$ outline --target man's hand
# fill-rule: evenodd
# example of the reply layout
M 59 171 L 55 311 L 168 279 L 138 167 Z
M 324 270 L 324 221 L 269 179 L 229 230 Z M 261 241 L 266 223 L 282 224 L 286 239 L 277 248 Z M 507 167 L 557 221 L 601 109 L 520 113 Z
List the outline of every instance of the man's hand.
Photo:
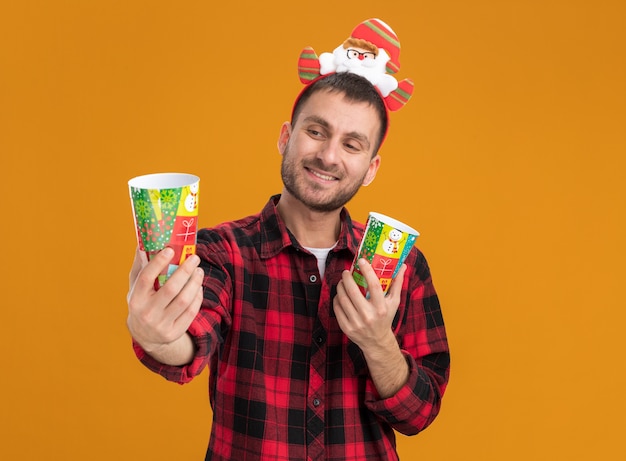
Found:
M 362 349 L 378 345 L 393 336 L 391 326 L 400 301 L 400 296 L 406 265 L 402 266 L 386 296 L 383 292 L 380 283 L 372 267 L 365 259 L 360 259 L 359 265 L 367 283 L 369 292 L 369 299 L 365 298 L 354 281 L 352 275 L 349 271 L 344 271 L 342 278 L 337 287 L 337 294 L 334 300 L 334 308 L 340 328 L 348 337 Z
M 364 297 L 349 271 L 345 270 L 337 287 L 337 294 L 334 299 L 333 304 L 338 323 L 343 332 L 362 350 L 375 385 L 381 397 L 385 398 L 395 394 L 408 378 L 408 365 L 400 349 L 392 330 L 392 324 L 399 305 L 406 266 L 402 266 L 387 294 L 384 294 L 378 278 L 370 264 L 361 258 L 359 265 L 367 283 L 369 294 L 369 300 Z
M 186 331 L 200 309 L 203 297 L 202 283 L 203 279 L 203 270 L 198 267 L 200 260 L 198 256 L 192 255 L 179 267 L 159 290 L 155 290 L 154 282 L 158 275 L 170 262 L 174 254 L 173 249 L 165 248 L 149 262 L 144 252 L 137 250 L 134 262 L 129 275 L 129 290 L 127 298 L 129 312 L 127 326 L 133 338 L 147 353 L 160 362 L 172 365 L 182 365 L 190 362 L 194 352 L 193 342 Z

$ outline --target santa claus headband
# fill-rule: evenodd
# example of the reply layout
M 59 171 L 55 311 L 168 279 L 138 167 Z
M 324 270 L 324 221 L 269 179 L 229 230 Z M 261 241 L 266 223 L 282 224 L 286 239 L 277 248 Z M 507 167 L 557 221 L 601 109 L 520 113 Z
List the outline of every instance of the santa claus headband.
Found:
M 396 73 L 400 67 L 399 57 L 400 51 L 400 44 L 397 36 L 391 28 L 380 19 L 372 18 L 361 23 L 354 29 L 349 37 L 331 53 L 325 52 L 318 57 L 312 46 L 304 48 L 300 55 L 298 63 L 299 80 L 307 86 L 314 81 L 326 75 L 337 72 L 349 72 L 363 76 L 377 89 L 388 111 L 397 111 L 407 103 L 413 93 L 414 83 L 409 79 L 397 80 L 392 74 Z

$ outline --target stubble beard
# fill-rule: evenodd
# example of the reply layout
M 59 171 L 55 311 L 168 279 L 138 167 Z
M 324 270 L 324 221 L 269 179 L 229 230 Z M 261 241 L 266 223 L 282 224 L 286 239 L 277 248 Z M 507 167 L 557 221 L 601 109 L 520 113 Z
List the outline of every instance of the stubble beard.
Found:
M 298 173 L 304 168 L 292 160 L 287 146 L 283 155 L 281 165 L 281 175 L 284 186 L 287 191 L 298 200 L 310 209 L 319 212 L 331 212 L 343 208 L 354 196 L 358 191 L 367 173 L 367 171 L 360 180 L 348 185 L 343 189 L 333 195 L 323 194 L 323 189 L 312 185 L 304 184 L 304 180 L 298 181 Z M 314 191 L 307 193 L 305 187 L 312 187 Z M 324 170 L 323 166 L 315 164 L 319 169 Z M 315 191 L 321 192 L 317 195 Z

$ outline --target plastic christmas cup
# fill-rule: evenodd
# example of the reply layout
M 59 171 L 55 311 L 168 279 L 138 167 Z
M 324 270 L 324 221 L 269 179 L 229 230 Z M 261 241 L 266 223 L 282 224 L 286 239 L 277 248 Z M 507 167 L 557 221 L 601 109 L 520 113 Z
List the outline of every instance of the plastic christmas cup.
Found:
M 181 263 L 189 256 L 195 253 L 198 215 L 199 179 L 196 175 L 183 173 L 157 173 L 135 177 L 128 181 L 129 190 L 134 218 L 138 244 L 141 250 L 146 252 L 149 260 L 165 247 L 170 247 L 176 252 L 170 264 L 155 282 L 155 289 L 161 287 Z
M 379 213 L 370 212 L 368 218 L 365 231 L 352 268 L 353 277 L 364 296 L 369 297 L 367 283 L 358 265 L 359 259 L 363 258 L 371 264 L 378 278 L 384 293 L 388 291 L 392 282 L 397 274 L 419 235 L 418 231 L 399 221 Z

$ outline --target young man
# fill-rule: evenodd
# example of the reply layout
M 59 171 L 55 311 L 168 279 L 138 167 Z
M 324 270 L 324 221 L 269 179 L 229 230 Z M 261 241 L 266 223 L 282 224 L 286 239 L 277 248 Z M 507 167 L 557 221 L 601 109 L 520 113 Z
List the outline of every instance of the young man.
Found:
M 259 214 L 198 232 L 197 256 L 187 259 L 160 290 L 154 291 L 153 281 L 173 255 L 166 249 L 149 262 L 138 251 L 130 276 L 128 325 L 139 359 L 152 370 L 173 381 L 185 383 L 210 366 L 210 398 L 214 416 L 206 460 L 332 460 L 397 459 L 394 430 L 413 435 L 428 426 L 438 414 L 449 371 L 449 355 L 443 320 L 427 263 L 421 253 L 414 247 L 386 296 L 372 267 L 362 260 L 360 264 L 371 296 L 365 299 L 349 272 L 365 227 L 352 221 L 344 206 L 362 186 L 374 180 L 381 162 L 377 151 L 387 131 L 387 113 L 382 95 L 366 78 L 345 71 L 317 78 L 306 87 L 294 106 L 292 122 L 283 124 L 277 145 L 283 157 L 281 170 L 284 187 L 282 193 L 271 198 Z

